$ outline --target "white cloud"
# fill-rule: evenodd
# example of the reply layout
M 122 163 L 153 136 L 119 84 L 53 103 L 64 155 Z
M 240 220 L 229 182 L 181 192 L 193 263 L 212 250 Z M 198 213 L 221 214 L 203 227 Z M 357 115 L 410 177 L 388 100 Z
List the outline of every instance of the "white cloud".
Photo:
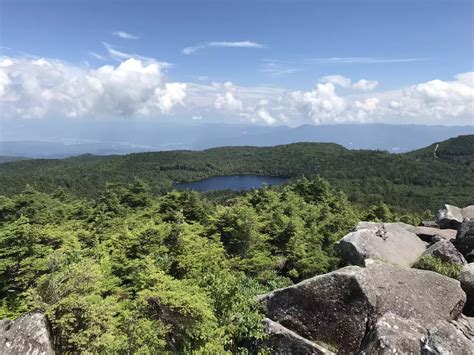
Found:
M 341 75 L 329 75 L 321 78 L 320 81 L 323 83 L 331 83 L 335 85 L 338 85 L 344 88 L 347 88 L 351 86 L 351 79 L 345 77 Z
M 212 41 L 192 46 L 187 47 L 182 50 L 183 54 L 189 55 L 203 49 L 216 47 L 227 48 L 265 48 L 265 46 L 256 42 L 248 41 Z
M 344 98 L 337 95 L 335 91 L 335 85 L 329 82 L 324 84 L 317 84 L 317 88 L 311 91 L 307 92 L 296 91 L 289 94 L 294 101 L 301 109 L 313 122 L 318 124 L 338 121 L 346 108 L 346 103 Z
M 366 91 L 370 91 L 375 89 L 378 85 L 378 81 L 374 81 L 363 79 L 361 79 L 352 85 L 352 88 L 359 90 Z
M 295 73 L 301 70 L 299 69 L 301 68 L 287 66 L 273 61 L 268 60 L 264 60 L 261 66 L 260 71 L 261 72 L 267 74 L 271 76 L 279 76 L 291 74 Z
M 457 74 L 452 80 L 433 80 L 390 91 L 376 91 L 377 81 L 362 79 L 354 83 L 349 78 L 339 75 L 324 76 L 313 89 L 292 91 L 270 86 L 245 87 L 229 82 L 206 84 L 200 81 L 185 83 L 167 81 L 164 72 L 166 65 L 153 59 L 129 58 L 129 54 L 119 51 L 117 59 L 123 58 L 118 65 L 105 65 L 95 69 L 74 66 L 57 60 L 32 57 L 0 57 L 0 110 L 2 118 L 71 118 L 94 119 L 123 117 L 131 119 L 138 118 L 157 118 L 163 115 L 175 114 L 175 117 L 186 117 L 196 119 L 205 115 L 207 121 L 247 121 L 269 125 L 285 124 L 294 125 L 310 122 L 321 124 L 352 122 L 429 123 L 434 124 L 474 124 L 474 72 Z
M 341 75 L 329 75 L 321 78 L 319 82 L 326 83 L 331 83 L 347 89 L 350 88 L 357 90 L 366 91 L 370 91 L 375 89 L 378 85 L 378 81 L 374 81 L 370 80 L 362 79 L 352 84 L 352 82 L 350 78 L 345 77 Z
M 146 63 L 137 59 L 128 59 L 116 66 L 106 65 L 96 69 L 84 69 L 71 66 L 60 61 L 48 59 L 22 59 L 8 58 L 1 61 L 11 61 L 12 65 L 0 67 L 0 108 L 5 117 L 39 118 L 48 117 L 94 118 L 111 117 L 133 117 L 140 116 L 153 117 L 170 113 L 175 106 L 183 105 L 186 92 L 187 85 L 183 83 L 166 83 L 160 63 Z
M 243 105 L 241 100 L 236 97 L 236 89 L 232 82 L 227 82 L 222 84 L 216 83 L 212 85 L 223 92 L 217 94 L 214 104 L 215 109 L 228 111 L 235 112 L 241 112 L 243 109 Z
M 132 40 L 136 40 L 140 38 L 136 36 L 131 34 L 124 31 L 116 31 L 112 33 L 113 35 L 123 39 Z
M 91 52 L 90 50 L 89 55 L 97 59 L 101 60 L 105 60 L 106 58 L 104 56 L 92 51 Z
M 410 62 L 425 61 L 430 59 L 428 58 L 391 58 L 369 57 L 328 57 L 324 58 L 313 58 L 303 61 L 308 64 L 376 64 L 383 63 L 381 64 L 394 63 L 399 63 Z
M 319 84 L 315 90 L 304 92 L 300 91 L 289 93 L 294 102 L 288 105 L 295 105 L 301 113 L 316 123 L 365 122 L 390 122 L 437 123 L 450 124 L 454 123 L 474 124 L 474 97 L 473 72 L 456 75 L 454 81 L 443 81 L 438 79 L 410 86 L 404 89 L 385 92 L 374 93 L 369 97 L 362 95 L 351 95 L 341 96 L 337 94 L 333 83 Z M 351 87 L 358 85 L 358 89 L 370 89 L 375 86 L 375 82 L 359 81 Z M 331 80 L 335 83 L 339 80 Z

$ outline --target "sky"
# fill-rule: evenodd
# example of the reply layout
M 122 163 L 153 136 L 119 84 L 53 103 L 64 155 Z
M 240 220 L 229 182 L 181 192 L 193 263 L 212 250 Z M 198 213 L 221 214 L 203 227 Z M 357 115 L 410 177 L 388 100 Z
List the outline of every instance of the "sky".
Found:
M 266 0 L 191 1 L 109 0 L 0 0 L 0 120 L 103 120 L 250 123 L 265 125 L 282 125 L 356 123 L 410 123 L 454 125 L 474 125 L 474 52 L 473 1 L 457 0 L 334 0 L 330 1 Z

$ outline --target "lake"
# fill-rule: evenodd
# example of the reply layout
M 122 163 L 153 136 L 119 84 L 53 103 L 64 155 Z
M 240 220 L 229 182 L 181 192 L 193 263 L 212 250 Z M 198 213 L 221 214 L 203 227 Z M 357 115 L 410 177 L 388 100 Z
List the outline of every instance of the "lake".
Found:
M 231 176 L 216 176 L 197 181 L 186 183 L 176 183 L 174 186 L 179 189 L 190 189 L 198 191 L 219 190 L 224 190 L 228 189 L 236 191 L 242 191 L 260 188 L 265 184 L 270 185 L 279 185 L 284 183 L 289 179 L 282 177 L 251 175 L 235 175 Z

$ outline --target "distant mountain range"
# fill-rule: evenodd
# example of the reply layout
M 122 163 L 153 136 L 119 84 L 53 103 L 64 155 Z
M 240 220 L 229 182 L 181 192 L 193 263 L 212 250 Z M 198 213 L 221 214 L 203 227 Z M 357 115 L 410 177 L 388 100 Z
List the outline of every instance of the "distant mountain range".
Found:
M 474 134 L 474 126 L 437 126 L 415 125 L 359 124 L 325 125 L 319 126 L 305 125 L 294 128 L 283 126 L 272 127 L 249 125 L 211 124 L 186 124 L 155 122 L 52 122 L 25 121 L 20 124 L 16 122 L 2 122 L 2 132 L 0 138 L 0 156 L 12 157 L 17 156 L 37 158 L 61 158 L 89 153 L 97 155 L 126 154 L 136 152 L 174 150 L 182 149 L 197 150 L 223 146 L 270 146 L 300 142 L 333 142 L 350 149 L 361 149 L 384 150 L 391 152 L 406 152 L 428 146 L 436 142 L 461 135 Z

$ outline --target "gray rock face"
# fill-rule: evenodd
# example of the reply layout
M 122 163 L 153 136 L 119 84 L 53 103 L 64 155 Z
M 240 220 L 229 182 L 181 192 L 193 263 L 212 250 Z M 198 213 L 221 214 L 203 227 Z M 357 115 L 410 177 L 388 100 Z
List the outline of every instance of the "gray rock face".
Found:
M 427 336 L 425 337 L 421 351 L 422 354 L 459 354 L 472 355 L 474 352 L 474 318 L 461 316 L 456 320 L 448 321 L 441 321 L 429 330 Z
M 366 336 L 359 352 L 365 354 L 419 354 L 421 346 L 425 338 L 426 329 L 422 327 L 412 320 L 400 317 L 392 313 L 385 313 L 377 322 L 371 331 Z
M 364 340 L 360 353 L 365 354 L 421 354 L 425 355 L 454 354 L 472 354 L 474 351 L 474 318 L 465 317 L 461 315 L 458 319 L 449 321 L 442 320 L 433 326 L 427 329 L 420 326 L 412 320 L 401 318 L 388 312 L 377 322 L 375 326 L 368 334 Z
M 13 321 L 6 319 L 0 321 L 0 354 L 5 355 L 21 354 L 36 355 L 50 355 L 54 354 L 49 328 L 45 316 L 40 313 L 30 313 L 24 315 Z
M 335 345 L 340 353 L 358 352 L 366 334 L 371 329 L 388 313 L 403 319 L 410 319 L 425 330 L 443 320 L 447 321 L 458 318 L 465 303 L 465 294 L 457 281 L 429 271 L 410 269 L 374 260 L 366 260 L 366 268 L 350 266 L 325 275 L 317 276 L 287 288 L 276 290 L 259 298 L 269 318 L 310 341 Z
M 464 256 L 468 262 L 474 261 L 474 219 L 469 220 L 464 220 L 460 226 L 457 232 L 456 238 L 454 243 L 457 248 Z
M 428 244 L 420 239 L 417 235 L 407 230 L 406 224 L 402 223 L 381 223 L 361 222 L 357 226 L 355 231 L 347 235 L 338 242 L 335 247 L 343 261 L 350 264 L 364 266 L 364 259 L 373 259 L 380 260 L 399 265 L 409 267 L 417 260 L 426 249 Z
M 421 256 L 422 257 L 429 256 L 433 256 L 438 258 L 446 262 L 463 265 L 468 264 L 463 256 L 450 241 L 442 240 L 430 246 Z
M 269 333 L 270 337 L 263 345 L 275 350 L 271 354 L 315 354 L 322 355 L 324 354 L 329 355 L 334 353 L 320 345 L 306 339 L 277 323 L 267 318 L 263 320 L 267 332 Z
M 445 240 L 450 241 L 456 237 L 456 230 L 448 229 L 442 229 L 434 228 L 419 226 L 418 227 L 407 225 L 406 229 L 411 232 L 415 234 L 424 241 L 433 244 L 441 240 Z
M 469 206 L 462 208 L 446 204 L 443 208 L 439 210 L 436 216 L 436 222 L 440 228 L 445 229 L 457 229 L 464 219 L 474 219 L 474 205 Z
M 474 316 L 474 262 L 464 266 L 461 271 L 459 278 L 462 288 L 465 292 L 467 296 L 466 304 L 464 309 L 464 313 L 469 316 Z

